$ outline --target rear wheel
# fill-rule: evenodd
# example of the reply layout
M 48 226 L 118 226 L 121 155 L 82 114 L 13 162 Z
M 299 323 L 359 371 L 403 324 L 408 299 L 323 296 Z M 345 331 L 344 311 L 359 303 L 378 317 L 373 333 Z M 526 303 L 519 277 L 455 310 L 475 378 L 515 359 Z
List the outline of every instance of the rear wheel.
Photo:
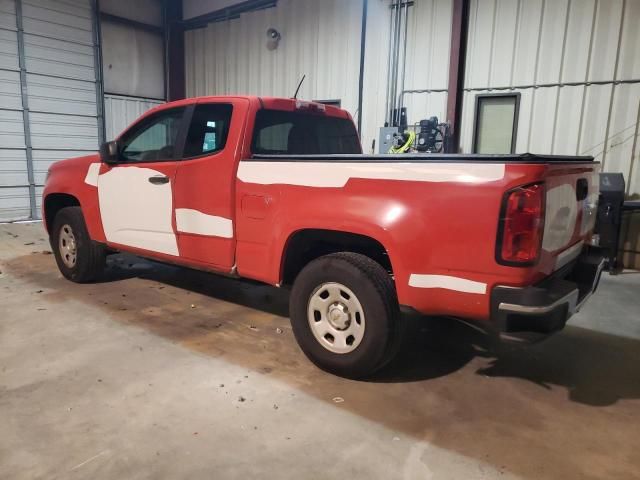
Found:
M 322 369 L 341 376 L 356 378 L 370 375 L 390 361 L 400 340 L 400 316 L 394 285 L 389 275 L 382 266 L 364 255 L 348 252 L 342 252 L 321 257 L 311 262 L 303 269 L 295 280 L 290 299 L 290 312 L 293 331 L 301 348 L 310 360 Z
M 105 262 L 105 254 L 103 246 L 92 241 L 88 233 L 80 206 L 62 208 L 55 217 L 50 238 L 51 244 L 59 270 L 65 278 L 78 283 L 89 282 L 96 279 L 104 270 Z

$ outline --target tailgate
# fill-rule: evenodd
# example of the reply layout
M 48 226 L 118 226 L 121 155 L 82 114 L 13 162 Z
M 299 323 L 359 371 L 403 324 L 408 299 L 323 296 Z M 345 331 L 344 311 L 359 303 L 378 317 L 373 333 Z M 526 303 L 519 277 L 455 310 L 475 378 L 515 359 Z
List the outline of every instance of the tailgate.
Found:
M 599 171 L 600 165 L 596 163 L 581 163 L 574 165 L 549 165 L 545 179 L 546 197 L 544 230 L 542 244 L 541 260 L 539 266 L 541 271 L 548 274 L 562 267 L 578 257 L 584 245 L 590 242 L 596 218 L 599 189 Z

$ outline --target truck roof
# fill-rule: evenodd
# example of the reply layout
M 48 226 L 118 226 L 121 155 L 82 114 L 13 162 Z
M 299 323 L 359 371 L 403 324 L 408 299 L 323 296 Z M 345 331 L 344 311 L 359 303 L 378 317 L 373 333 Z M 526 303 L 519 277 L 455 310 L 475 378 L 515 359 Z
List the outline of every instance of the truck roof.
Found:
M 347 111 L 337 107 L 317 102 L 299 99 L 277 97 L 246 95 L 222 95 L 218 96 L 205 96 L 191 97 L 175 101 L 164 103 L 148 111 L 146 114 L 177 106 L 183 106 L 197 103 L 214 102 L 218 102 L 235 99 L 245 99 L 260 104 L 260 108 L 287 111 L 313 111 L 330 116 L 342 118 L 351 119 L 351 115 Z

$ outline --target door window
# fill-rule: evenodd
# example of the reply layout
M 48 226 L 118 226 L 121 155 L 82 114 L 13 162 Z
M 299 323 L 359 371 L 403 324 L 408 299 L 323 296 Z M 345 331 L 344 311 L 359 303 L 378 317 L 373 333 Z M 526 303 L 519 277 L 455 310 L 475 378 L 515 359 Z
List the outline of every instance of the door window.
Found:
M 187 136 L 184 151 L 183 157 L 188 158 L 211 154 L 223 150 L 225 146 L 232 114 L 232 105 L 228 104 L 199 104 L 195 108 Z
M 124 162 L 149 162 L 169 160 L 175 160 L 177 153 L 177 140 L 184 111 L 184 107 L 161 112 L 142 121 L 139 126 L 134 126 L 132 130 L 126 133 L 121 141 L 121 156 Z

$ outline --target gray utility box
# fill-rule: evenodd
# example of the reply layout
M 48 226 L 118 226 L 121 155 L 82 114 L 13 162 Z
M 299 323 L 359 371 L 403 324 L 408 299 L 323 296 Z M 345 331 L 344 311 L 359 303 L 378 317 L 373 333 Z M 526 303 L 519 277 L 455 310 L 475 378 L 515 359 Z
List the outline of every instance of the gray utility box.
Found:
M 399 133 L 399 129 L 396 127 L 381 127 L 380 129 L 378 145 L 378 151 L 380 154 L 384 154 L 388 153 L 390 148 L 394 145 L 394 135 L 397 135 Z

